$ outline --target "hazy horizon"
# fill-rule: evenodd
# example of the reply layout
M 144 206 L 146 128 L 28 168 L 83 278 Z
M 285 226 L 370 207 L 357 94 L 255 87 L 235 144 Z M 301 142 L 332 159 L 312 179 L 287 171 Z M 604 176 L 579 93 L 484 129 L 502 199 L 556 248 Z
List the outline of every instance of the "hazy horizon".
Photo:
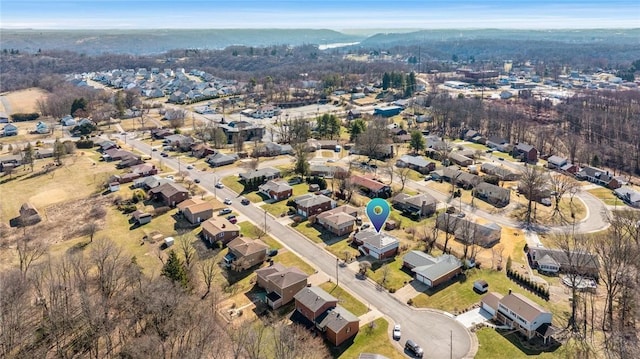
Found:
M 342 1 L 336 0 L 317 1 L 271 0 L 237 0 L 230 2 L 199 0 L 170 1 L 136 0 L 3 0 L 0 4 L 0 28 L 4 30 L 115 30 L 190 29 L 324 29 L 365 34 L 375 31 L 407 31 L 448 29 L 455 30 L 494 29 L 527 30 L 550 30 L 631 29 L 640 27 L 640 2 L 624 0 L 601 1 L 543 0 L 533 2 L 494 0 L 480 2 L 468 0 L 454 2 L 441 0 L 432 1 L 406 0 L 397 1 L 365 0 Z

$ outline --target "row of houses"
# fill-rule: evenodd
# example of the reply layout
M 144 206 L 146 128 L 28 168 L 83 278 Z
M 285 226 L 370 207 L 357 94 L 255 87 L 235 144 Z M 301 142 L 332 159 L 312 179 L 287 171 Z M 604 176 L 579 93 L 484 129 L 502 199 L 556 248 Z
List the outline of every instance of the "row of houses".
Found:
M 496 207 L 503 207 L 509 204 L 510 200 L 510 190 L 502 187 L 485 182 L 480 176 L 460 170 L 454 166 L 449 166 L 431 173 L 433 180 L 440 181 L 449 182 L 457 186 L 467 190 L 472 190 L 472 195 Z M 493 168 L 494 173 L 499 173 L 497 169 Z
M 2 129 L 2 135 L 6 137 L 18 135 L 20 129 L 15 125 L 11 123 L 7 123 Z M 39 120 L 34 127 L 33 133 L 40 134 L 50 134 L 51 130 L 50 126 L 46 123 Z

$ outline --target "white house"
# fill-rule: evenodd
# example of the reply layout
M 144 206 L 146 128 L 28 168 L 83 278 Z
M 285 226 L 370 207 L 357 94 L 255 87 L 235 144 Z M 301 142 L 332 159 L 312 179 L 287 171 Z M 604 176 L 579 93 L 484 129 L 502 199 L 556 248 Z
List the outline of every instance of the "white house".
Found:
M 536 336 L 542 337 L 545 341 L 554 334 L 555 329 L 551 326 L 552 320 L 552 316 L 551 312 L 543 308 L 523 295 L 509 291 L 508 295 L 503 296 L 498 293 L 492 292 L 484 296 L 481 301 L 481 308 L 485 310 L 492 315 L 494 320 L 513 329 L 518 331 L 530 339 Z
M 395 237 L 383 232 L 377 232 L 372 229 L 361 231 L 355 234 L 354 238 L 355 242 L 359 244 L 358 250 L 366 255 L 369 255 L 376 259 L 386 259 L 394 256 L 398 253 L 399 241 Z
M 60 121 L 62 126 L 75 126 L 76 124 L 76 120 L 70 115 L 66 115 Z

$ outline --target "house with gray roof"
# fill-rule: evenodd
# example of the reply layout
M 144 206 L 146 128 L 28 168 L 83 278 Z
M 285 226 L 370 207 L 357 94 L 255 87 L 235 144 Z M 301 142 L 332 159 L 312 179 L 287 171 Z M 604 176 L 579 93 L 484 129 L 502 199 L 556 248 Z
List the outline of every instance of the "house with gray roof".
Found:
M 265 167 L 267 168 L 258 169 L 238 174 L 240 179 L 240 180 L 244 182 L 252 181 L 261 178 L 265 181 L 276 179 L 281 177 L 281 171 L 275 168 L 269 167 Z
M 293 189 L 288 183 L 283 180 L 270 180 L 263 184 L 258 187 L 260 193 L 275 201 L 283 200 L 288 198 L 293 194 Z
M 297 293 L 307 286 L 308 275 L 296 267 L 285 267 L 279 263 L 274 263 L 273 265 L 255 270 L 257 279 L 256 284 L 267 292 L 265 300 L 271 309 L 276 309 L 292 301 Z
M 538 150 L 533 146 L 522 142 L 515 145 L 512 150 L 512 156 L 519 159 L 524 162 L 531 163 L 536 163 L 538 159 Z
M 235 154 L 224 154 L 220 152 L 216 152 L 208 156 L 207 155 L 205 162 L 206 162 L 213 167 L 218 167 L 231 164 L 238 160 L 238 156 Z
M 403 258 L 403 266 L 411 270 L 415 275 L 416 280 L 423 283 L 429 287 L 435 287 L 452 279 L 462 272 L 462 262 L 457 258 L 450 254 L 444 254 L 438 257 L 435 257 L 421 251 L 414 250 L 407 253 Z
M 554 155 L 553 155 L 547 158 L 547 167 L 551 169 L 558 169 L 562 168 L 562 166 L 566 165 L 568 162 L 567 158 L 562 157 Z
M 409 215 L 420 218 L 429 216 L 435 213 L 438 201 L 432 196 L 426 193 L 424 193 L 412 196 L 404 193 L 400 193 L 394 197 L 393 197 L 391 201 L 394 207 Z
M 359 245 L 358 250 L 365 255 L 369 255 L 376 259 L 384 259 L 393 257 L 398 253 L 399 245 L 398 239 L 391 235 L 385 232 L 378 232 L 371 228 L 359 232 L 354 235 L 354 242 Z
M 492 246 L 500 241 L 502 227 L 496 223 L 480 224 L 473 221 L 467 218 L 461 218 L 457 216 L 446 213 L 442 213 L 436 217 L 436 227 L 441 230 L 454 235 L 456 240 L 469 244 L 475 244 L 487 248 Z
M 615 195 L 629 205 L 636 208 L 640 208 L 640 192 L 639 192 L 628 187 L 621 187 L 614 190 Z
M 485 182 L 481 182 L 474 187 L 473 192 L 473 196 L 482 200 L 496 207 L 504 207 L 508 205 L 510 201 L 510 191 L 509 189 L 498 186 Z
M 520 178 L 520 174 L 513 172 L 507 168 L 503 166 L 499 166 L 489 162 L 481 164 L 481 171 L 486 174 L 496 176 L 499 180 L 504 181 L 515 181 Z
M 422 156 L 402 155 L 396 162 L 396 167 L 402 167 L 400 168 L 406 167 L 410 168 L 419 172 L 425 174 L 435 170 L 436 166 L 435 162 L 429 161 Z
M 621 185 L 617 179 L 608 171 L 592 167 L 585 167 L 576 173 L 576 178 L 582 180 L 586 180 L 593 183 L 612 189 L 618 189 Z

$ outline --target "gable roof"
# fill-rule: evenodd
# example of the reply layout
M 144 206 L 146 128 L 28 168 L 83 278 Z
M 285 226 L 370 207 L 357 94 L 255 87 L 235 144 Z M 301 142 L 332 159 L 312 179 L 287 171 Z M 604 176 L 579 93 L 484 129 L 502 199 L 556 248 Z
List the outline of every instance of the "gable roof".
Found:
M 335 308 L 329 309 L 326 315 L 320 322 L 319 325 L 320 329 L 324 329 L 327 328 L 336 333 L 337 333 L 350 323 L 359 322 L 359 318 L 344 308 L 340 306 L 336 306 Z
M 256 270 L 255 271 L 256 275 L 266 280 L 270 275 L 278 273 L 285 270 L 286 268 L 280 263 L 273 263 L 275 264 L 269 266 L 260 268 Z
M 454 256 L 449 254 L 444 254 L 438 257 L 434 257 L 424 252 L 414 250 L 406 254 L 403 258 L 403 262 L 413 267 L 412 272 L 420 275 L 433 281 L 452 271 L 462 267 L 462 262 Z
M 212 217 L 201 224 L 201 229 L 210 233 L 215 236 L 216 235 L 223 232 L 239 231 L 241 229 L 237 225 L 230 223 L 226 218 L 218 217 Z
M 309 287 L 306 287 L 301 290 L 293 297 L 305 307 L 314 312 L 315 312 L 327 303 L 332 302 L 338 302 L 337 298 L 334 297 L 319 287 L 313 286 Z
M 423 193 L 412 196 L 410 196 L 404 193 L 400 193 L 393 198 L 391 202 L 396 202 L 405 204 L 409 204 L 413 206 L 421 208 L 423 204 L 429 205 L 433 204 L 437 204 L 438 202 L 436 198 L 426 193 Z
M 480 301 L 486 304 L 491 308 L 495 310 L 497 310 L 499 302 L 503 297 L 502 295 L 496 292 L 491 292 L 487 294 Z
M 534 149 L 535 149 L 533 146 L 526 143 L 521 143 L 523 142 L 519 143 L 513 148 L 523 152 L 529 152 Z
M 550 312 L 528 298 L 518 293 L 513 293 L 513 292 L 503 297 L 499 303 L 506 307 L 515 312 L 515 313 L 529 322 L 531 322 L 537 317 L 541 314 L 550 313 Z
M 366 188 L 370 190 L 377 192 L 389 187 L 385 184 L 377 181 L 370 178 L 358 175 L 353 175 L 355 176 L 351 176 L 351 179 L 352 183 Z
M 339 214 L 345 214 L 351 217 L 354 217 L 359 211 L 358 209 L 352 206 L 348 205 L 343 205 L 324 212 L 317 215 L 317 218 L 321 219 L 322 218 L 330 217 Z
M 560 249 L 553 249 L 536 247 L 529 249 L 533 260 L 538 262 L 547 256 L 550 256 L 555 262 L 561 266 L 569 266 L 573 265 L 575 266 L 597 270 L 599 267 L 599 262 L 597 256 L 588 252 L 570 251 L 569 255 L 564 251 Z
M 164 196 L 168 198 L 178 193 L 189 193 L 185 188 L 178 184 L 173 182 L 167 182 L 157 187 L 153 188 L 148 191 L 153 194 L 161 193 Z
M 239 174 L 239 177 L 244 180 L 249 180 L 254 178 L 267 177 L 279 176 L 281 172 L 280 170 L 271 167 L 267 167 L 267 168 L 258 169 L 253 171 L 244 172 Z
M 422 167 L 426 167 L 432 162 L 427 160 L 423 157 L 422 156 L 418 156 L 402 155 L 399 160 L 405 163 L 419 167 L 424 168 Z
M 333 200 L 325 195 L 305 194 L 306 195 L 299 196 L 294 199 L 294 201 L 297 205 L 305 208 L 309 208 L 315 206 L 320 205 L 327 202 L 332 202 Z
M 293 190 L 293 189 L 288 183 L 283 180 L 270 180 L 265 183 L 259 186 L 259 189 L 262 190 L 269 192 L 269 191 L 273 191 L 277 193 L 281 193 L 289 190 Z

